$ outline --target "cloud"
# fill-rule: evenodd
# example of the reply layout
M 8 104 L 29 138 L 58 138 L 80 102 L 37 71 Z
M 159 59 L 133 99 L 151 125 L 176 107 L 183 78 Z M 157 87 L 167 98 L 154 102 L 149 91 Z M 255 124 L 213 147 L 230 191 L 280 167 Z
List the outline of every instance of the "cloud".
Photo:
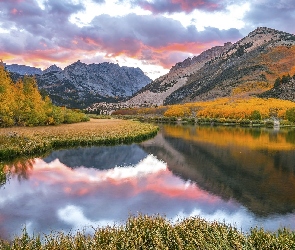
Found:
M 133 5 L 137 5 L 146 10 L 148 10 L 152 12 L 157 14 L 162 13 L 169 13 L 182 12 L 189 13 L 195 10 L 196 9 L 207 11 L 213 11 L 220 10 L 224 9 L 224 5 L 223 2 L 225 1 L 217 0 L 161 0 L 155 1 L 137 0 L 133 0 L 132 3 Z
M 0 21 L 1 27 L 9 31 L 0 35 L 0 58 L 4 59 L 9 57 L 9 54 L 28 62 L 46 60 L 56 63 L 80 59 L 93 57 L 98 53 L 104 53 L 106 58 L 115 58 L 119 56 L 125 56 L 140 60 L 145 60 L 149 64 L 159 64 L 168 69 L 181 59 L 182 60 L 192 53 L 197 54 L 215 45 L 219 45 L 228 41 L 234 41 L 242 37 L 237 29 L 221 30 L 207 26 L 203 31 L 198 31 L 194 25 L 186 27 L 182 25 L 180 21 L 159 15 L 142 15 L 130 14 L 123 16 L 112 16 L 104 14 L 97 16 L 86 26 L 80 27 L 69 21 L 72 15 L 86 8 L 81 4 L 75 4 L 70 1 L 49 0 L 44 3 L 44 8 L 41 8 L 35 0 L 19 1 L 14 0 L 5 2 L 0 1 L 1 12 Z
M 250 6 L 250 10 L 246 13 L 243 19 L 252 29 L 259 26 L 263 26 L 276 29 L 281 30 L 292 33 L 295 33 L 295 28 L 293 24 L 295 23 L 295 2 L 292 0 L 281 0 L 277 1 L 267 0 L 261 1 L 252 1 Z
M 92 0 L 93 2 L 101 4 L 106 2 L 104 1 L 106 0 Z
M 167 64 L 169 58 L 177 58 L 177 52 L 184 53 L 200 53 L 205 49 L 215 45 L 222 44 L 223 42 L 236 40 L 242 36 L 237 29 L 221 30 L 207 26 L 204 31 L 199 31 L 193 26 L 184 27 L 179 21 L 160 16 L 153 16 L 145 15 L 141 16 L 132 14 L 122 17 L 112 17 L 108 15 L 101 15 L 93 19 L 91 25 L 82 29 L 82 40 L 89 49 L 96 47 L 106 52 L 108 55 L 115 56 L 122 54 L 144 60 L 155 60 L 166 66 L 171 66 L 178 61 Z M 174 52 L 173 56 L 169 53 Z

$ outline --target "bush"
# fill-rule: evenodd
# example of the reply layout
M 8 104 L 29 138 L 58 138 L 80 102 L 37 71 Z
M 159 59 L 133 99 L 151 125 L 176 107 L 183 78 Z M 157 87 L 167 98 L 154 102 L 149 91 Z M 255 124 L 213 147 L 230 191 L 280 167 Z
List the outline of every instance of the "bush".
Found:
M 249 126 L 251 123 L 252 122 L 248 119 L 241 119 L 239 123 L 240 123 L 241 126 Z
M 265 126 L 269 128 L 273 128 L 274 126 L 274 121 L 272 120 L 268 120 L 265 122 Z

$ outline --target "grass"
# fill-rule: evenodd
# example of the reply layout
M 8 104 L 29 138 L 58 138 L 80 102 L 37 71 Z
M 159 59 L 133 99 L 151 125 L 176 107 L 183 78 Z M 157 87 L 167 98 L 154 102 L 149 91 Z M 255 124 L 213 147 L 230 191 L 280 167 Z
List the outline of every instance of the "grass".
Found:
M 39 235 L 29 236 L 24 228 L 22 235 L 14 238 L 11 242 L 0 240 L 0 249 L 14 250 L 15 249 L 72 249 L 98 249 L 134 250 L 145 249 L 169 249 L 174 250 L 187 249 L 191 250 L 200 249 L 242 249 L 295 249 L 295 233 L 285 229 L 278 230 L 277 232 L 267 232 L 262 229 L 254 228 L 248 233 L 243 233 L 231 226 L 223 223 L 213 222 L 208 222 L 198 217 L 193 217 L 181 220 L 175 223 L 172 223 L 164 217 L 158 215 L 154 216 L 149 216 L 140 215 L 136 216 L 131 216 L 124 225 L 118 226 L 111 226 L 94 229 L 93 235 L 87 234 L 80 230 L 74 234 L 67 234 L 59 232 L 41 236 Z
M 67 147 L 101 145 L 109 145 L 142 141 L 156 135 L 159 128 L 151 124 L 146 124 L 134 121 L 126 120 L 104 119 L 92 119 L 88 122 L 86 122 L 71 124 L 66 124 L 54 126 L 29 127 L 0 128 L 0 161 L 11 159 L 22 156 L 38 155 L 51 150 Z

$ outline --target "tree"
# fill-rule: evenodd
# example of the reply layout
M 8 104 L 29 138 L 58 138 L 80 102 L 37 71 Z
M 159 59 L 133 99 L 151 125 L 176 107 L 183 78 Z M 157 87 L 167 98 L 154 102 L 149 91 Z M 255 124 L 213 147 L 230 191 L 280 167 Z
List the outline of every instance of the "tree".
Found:
M 288 73 L 288 75 L 283 75 L 282 78 L 281 82 L 284 83 L 288 83 L 291 79 L 291 77 Z
M 276 88 L 280 86 L 281 84 L 281 78 L 279 77 L 275 80 L 274 87 Z
M 14 86 L 14 99 L 17 104 L 14 109 L 14 116 L 15 124 L 21 126 L 22 126 L 25 124 L 24 109 L 25 96 L 24 93 L 24 88 L 22 80 L 19 79 Z
M 9 76 L 8 72 L 5 71 L 4 66 L 3 64 L 0 64 L 0 116 L 0 126 L 4 127 L 8 126 L 12 126 L 14 124 L 13 115 L 13 110 L 15 106 L 14 95 L 13 87 L 12 82 Z
M 289 120 L 291 122 L 295 122 L 295 108 L 291 108 L 287 110 L 286 111 L 286 116 L 287 120 Z
M 255 111 L 252 111 L 250 118 L 252 120 L 261 120 L 261 115 L 259 111 L 257 110 L 253 110 Z
M 45 103 L 40 93 L 39 93 L 36 81 L 33 77 L 24 76 L 23 81 L 23 89 L 25 98 L 24 103 L 24 109 L 26 124 L 32 126 L 45 124 L 45 123 L 47 119 L 45 112 Z

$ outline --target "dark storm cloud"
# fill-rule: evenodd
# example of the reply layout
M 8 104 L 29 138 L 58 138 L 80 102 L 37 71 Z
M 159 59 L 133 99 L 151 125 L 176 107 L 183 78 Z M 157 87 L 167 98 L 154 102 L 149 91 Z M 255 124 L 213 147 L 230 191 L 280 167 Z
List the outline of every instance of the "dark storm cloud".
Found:
M 259 26 L 263 26 L 280 30 L 288 32 L 295 33 L 295 25 L 294 27 L 295 19 L 295 0 L 280 0 L 278 1 L 266 0 L 263 1 L 253 1 L 250 6 L 250 10 L 246 14 L 243 20 L 249 25 L 252 29 Z
M 151 11 L 153 13 L 167 13 L 184 12 L 189 13 L 196 9 L 207 11 L 212 11 L 221 10 L 225 7 L 223 3 L 226 1 L 216 0 L 159 0 L 151 2 L 150 1 L 142 0 L 134 0 L 132 1 L 131 1 L 133 5 L 137 5 L 144 9 Z

